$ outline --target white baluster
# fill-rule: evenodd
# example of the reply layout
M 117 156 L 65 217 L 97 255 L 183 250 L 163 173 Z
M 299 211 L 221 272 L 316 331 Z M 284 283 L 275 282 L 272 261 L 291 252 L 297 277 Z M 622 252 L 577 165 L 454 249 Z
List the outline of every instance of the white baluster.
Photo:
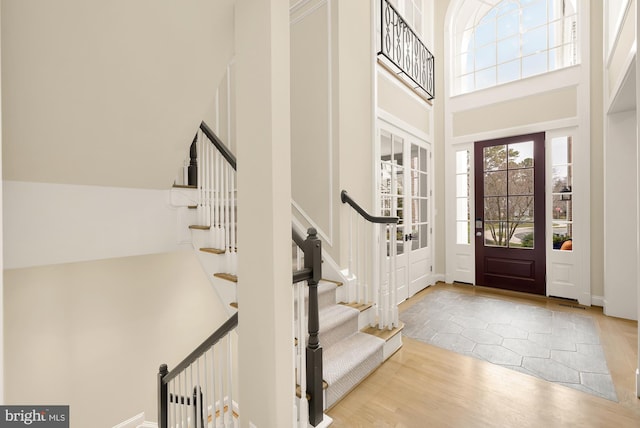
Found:
M 212 408 L 212 412 L 213 428 L 218 427 L 217 416 L 217 393 L 216 389 L 215 360 L 216 353 L 215 351 L 215 347 L 211 347 L 211 385 L 212 391 L 211 396 Z
M 353 295 L 352 289 L 353 271 L 353 235 L 354 211 L 349 209 L 349 237 L 348 241 L 349 245 L 348 252 L 349 257 L 348 262 L 348 267 L 349 279 L 348 283 L 347 296 L 348 302 L 352 301 Z
M 208 427 L 209 407 L 209 387 L 207 367 L 207 358 L 208 350 L 203 355 L 203 380 L 204 384 L 203 391 L 203 396 L 202 400 L 203 404 L 205 419 L 205 426 Z
M 233 426 L 233 393 L 232 370 L 232 344 L 231 335 L 229 332 L 226 336 L 227 360 L 226 368 L 227 372 L 228 392 L 228 411 L 230 426 Z
M 203 171 L 202 162 L 204 158 L 202 149 L 203 145 L 202 138 L 202 133 L 198 131 L 198 138 L 196 146 L 197 155 L 198 161 L 200 164 L 197 171 L 197 200 L 198 198 L 197 207 L 197 224 L 203 224 L 203 189 Z

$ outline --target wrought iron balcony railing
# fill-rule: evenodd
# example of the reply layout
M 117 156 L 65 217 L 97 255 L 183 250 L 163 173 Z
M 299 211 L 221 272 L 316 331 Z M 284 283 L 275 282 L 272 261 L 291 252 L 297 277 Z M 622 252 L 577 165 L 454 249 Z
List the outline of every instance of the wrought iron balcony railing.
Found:
M 388 0 L 381 0 L 380 19 L 381 32 L 379 57 L 389 66 L 409 85 L 426 96 L 427 99 L 432 100 L 435 94 L 435 83 L 434 79 L 435 65 L 435 60 L 434 56 Z

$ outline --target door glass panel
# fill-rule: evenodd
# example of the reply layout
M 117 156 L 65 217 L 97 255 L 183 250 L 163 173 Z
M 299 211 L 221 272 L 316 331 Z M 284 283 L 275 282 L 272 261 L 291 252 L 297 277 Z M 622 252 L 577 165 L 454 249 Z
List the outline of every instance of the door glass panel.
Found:
M 411 250 L 417 250 L 428 245 L 428 234 L 426 233 L 429 216 L 429 195 L 427 175 L 428 153 L 426 149 L 411 143 L 411 171 L 412 183 L 411 216 L 412 231 Z
M 429 212 L 428 208 L 429 204 L 428 203 L 428 199 L 421 199 L 420 202 L 420 215 L 418 220 L 422 223 L 424 222 L 428 222 L 429 218 Z
M 485 221 L 507 220 L 507 197 L 489 197 L 484 199 L 484 215 Z
M 429 229 L 428 224 L 421 224 L 419 227 L 418 238 L 414 237 L 413 245 L 413 249 L 424 248 L 428 246 L 428 239 L 429 235 L 428 230 Z
M 533 157 L 533 141 L 526 142 L 518 143 L 508 145 L 509 149 L 509 169 L 524 168 L 531 168 L 534 166 Z
M 508 199 L 508 207 L 509 215 L 508 220 L 515 223 L 524 222 L 534 222 L 534 196 L 510 196 Z
M 457 222 L 456 227 L 456 244 L 470 244 L 471 240 L 469 206 L 469 185 L 470 163 L 469 150 L 461 150 L 456 152 L 456 199 L 457 203 L 456 218 Z
M 404 154 L 404 140 L 381 129 L 380 137 L 381 145 L 380 165 L 381 165 L 380 189 L 381 199 L 381 215 L 386 216 L 398 216 L 400 225 L 397 229 L 397 248 L 398 254 L 404 253 L 404 229 L 401 225 L 405 223 L 404 214 L 404 162 L 403 158 Z
M 568 136 L 553 138 L 551 142 L 552 152 L 552 204 L 551 208 L 552 226 L 552 248 L 555 250 L 572 251 L 573 243 L 573 208 L 572 204 L 573 186 L 572 143 L 572 138 Z
M 509 195 L 532 195 L 534 192 L 534 172 L 533 168 L 528 168 L 524 169 L 508 170 L 509 182 Z
M 485 221 L 484 238 L 485 246 L 492 246 L 507 247 L 507 222 L 505 221 L 496 222 L 492 221 Z
M 496 146 L 485 147 L 483 150 L 484 160 L 484 170 L 486 171 L 505 170 L 507 166 L 507 145 L 498 145 Z
M 559 220 L 572 221 L 572 201 L 569 195 L 553 195 L 553 220 Z
M 484 179 L 484 196 L 485 246 L 506 246 L 516 248 L 533 248 L 534 218 L 533 210 L 534 196 L 534 177 L 533 140 L 514 144 L 490 146 L 483 149 Z
M 509 230 L 509 234 L 511 237 L 509 241 L 509 247 L 512 248 L 534 248 L 534 239 L 533 226 L 529 224 L 517 223 L 511 223 L 511 230 Z
M 484 177 L 484 197 L 493 196 L 507 196 L 507 171 L 495 171 L 493 172 L 485 172 Z

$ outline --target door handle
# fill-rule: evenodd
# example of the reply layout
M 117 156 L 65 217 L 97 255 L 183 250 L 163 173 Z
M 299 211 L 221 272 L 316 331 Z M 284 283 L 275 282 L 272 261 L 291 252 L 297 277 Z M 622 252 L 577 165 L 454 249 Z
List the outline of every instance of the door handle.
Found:
M 411 233 L 409 234 L 405 234 L 405 241 L 408 241 L 412 240 L 412 235 Z

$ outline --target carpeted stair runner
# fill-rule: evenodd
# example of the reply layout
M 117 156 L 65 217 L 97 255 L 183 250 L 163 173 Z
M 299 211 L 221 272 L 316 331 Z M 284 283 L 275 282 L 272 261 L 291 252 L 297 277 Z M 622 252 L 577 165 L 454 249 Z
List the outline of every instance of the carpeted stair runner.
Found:
M 340 304 L 336 304 L 336 283 L 322 281 L 319 285 L 318 292 L 320 328 L 319 337 L 323 352 L 323 379 L 327 383 L 325 408 L 329 408 L 359 383 L 370 373 L 382 364 L 384 340 L 379 338 L 359 331 L 358 324 L 359 310 Z

